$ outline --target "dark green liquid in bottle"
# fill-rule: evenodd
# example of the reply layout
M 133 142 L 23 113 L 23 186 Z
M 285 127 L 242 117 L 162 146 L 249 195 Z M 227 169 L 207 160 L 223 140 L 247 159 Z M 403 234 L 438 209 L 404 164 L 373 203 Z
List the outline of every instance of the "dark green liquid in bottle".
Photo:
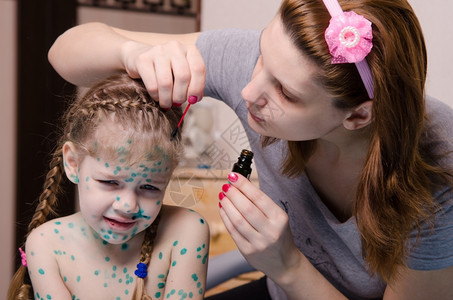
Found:
M 251 167 L 253 155 L 254 155 L 252 151 L 243 148 L 237 162 L 233 165 L 233 167 L 232 171 L 240 174 L 249 179 L 252 169 Z

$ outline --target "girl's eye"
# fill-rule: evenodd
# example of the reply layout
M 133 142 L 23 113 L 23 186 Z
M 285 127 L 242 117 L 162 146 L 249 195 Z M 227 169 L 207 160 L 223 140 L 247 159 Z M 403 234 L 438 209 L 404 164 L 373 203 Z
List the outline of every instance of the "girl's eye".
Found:
M 102 183 L 100 184 L 111 185 L 118 185 L 118 183 L 114 180 L 98 180 L 98 182 Z
M 156 187 L 151 185 L 144 185 L 140 187 L 142 190 L 153 191 L 159 191 L 159 188 Z

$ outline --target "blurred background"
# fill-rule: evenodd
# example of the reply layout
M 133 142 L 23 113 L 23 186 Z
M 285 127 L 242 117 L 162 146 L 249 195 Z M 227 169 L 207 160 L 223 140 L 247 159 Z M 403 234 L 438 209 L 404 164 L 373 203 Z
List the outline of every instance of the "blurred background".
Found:
M 68 98 L 76 93 L 76 88 L 59 77 L 47 61 L 47 52 L 55 39 L 66 30 L 74 25 L 92 21 L 98 21 L 126 29 L 167 33 L 181 33 L 231 27 L 254 29 L 262 29 L 276 13 L 280 0 L 107 0 L 0 0 L 0 138 L 3 145 L 0 157 L 0 190 L 3 196 L 0 202 L 0 239 L 4 245 L 0 249 L 0 265 L 4 267 L 0 275 L 0 292 L 5 295 L 13 271 L 18 263 L 18 247 L 22 244 L 27 225 L 33 212 L 32 204 L 39 195 L 51 153 L 55 144 L 55 126 Z M 204 174 L 197 174 L 199 178 L 209 178 L 217 192 L 220 188 L 216 183 L 219 176 L 226 177 L 222 170 L 228 170 L 236 159 L 241 149 L 248 147 L 248 142 L 233 112 L 224 105 L 210 99 L 206 99 L 189 110 L 192 118 L 187 118 L 188 125 L 193 129 L 186 133 L 187 155 L 182 167 L 203 169 Z M 453 106 L 452 88 L 453 76 L 453 61 L 449 55 L 453 45 L 453 2 L 442 0 L 409 0 L 420 20 L 425 34 L 429 59 L 427 93 Z M 60 214 L 69 214 L 75 210 L 74 197 L 69 196 L 60 200 Z M 201 181 L 198 187 L 191 186 L 192 191 L 198 191 L 212 184 Z M 212 221 L 213 232 L 224 232 L 217 221 Z M 211 194 L 206 192 L 196 197 L 205 198 Z M 70 196 L 73 187 L 67 186 Z M 193 178 L 193 174 L 184 178 Z

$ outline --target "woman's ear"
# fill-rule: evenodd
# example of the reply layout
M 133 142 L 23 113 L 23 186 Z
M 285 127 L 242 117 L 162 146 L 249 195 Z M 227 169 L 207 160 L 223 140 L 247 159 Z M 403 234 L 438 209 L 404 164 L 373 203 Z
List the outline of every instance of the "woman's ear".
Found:
M 368 125 L 372 122 L 373 117 L 372 112 L 372 102 L 373 101 L 369 100 L 365 102 L 356 107 L 347 117 L 343 122 L 343 126 L 347 129 L 350 130 L 354 130 L 362 128 Z
M 75 184 L 79 184 L 78 170 L 79 172 L 79 157 L 78 157 L 75 145 L 71 142 L 66 142 L 63 146 L 63 155 L 64 167 L 66 175 L 69 180 Z

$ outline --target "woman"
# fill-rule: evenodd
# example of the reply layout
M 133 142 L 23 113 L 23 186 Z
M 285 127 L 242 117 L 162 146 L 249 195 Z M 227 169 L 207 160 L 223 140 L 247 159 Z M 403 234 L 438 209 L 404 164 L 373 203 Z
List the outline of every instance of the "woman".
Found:
M 64 78 L 76 84 L 85 84 L 94 80 L 87 73 L 100 77 L 125 69 L 131 77 L 142 77 L 150 93 L 165 108 L 182 103 L 190 94 L 200 98 L 204 94 L 222 100 L 234 109 L 243 124 L 254 152 L 261 190 L 233 172 L 220 195 L 220 215 L 238 247 L 250 264 L 267 275 L 267 285 L 252 285 L 252 294 L 264 290 L 273 299 L 371 299 L 451 299 L 453 291 L 449 284 L 453 275 L 453 212 L 451 164 L 452 111 L 449 107 L 423 95 L 426 72 L 426 52 L 420 25 L 407 1 L 368 0 L 332 1 L 284 0 L 275 19 L 262 32 L 226 30 L 176 36 L 131 32 L 96 24 L 86 24 L 69 30 L 56 41 L 49 54 L 50 62 Z

